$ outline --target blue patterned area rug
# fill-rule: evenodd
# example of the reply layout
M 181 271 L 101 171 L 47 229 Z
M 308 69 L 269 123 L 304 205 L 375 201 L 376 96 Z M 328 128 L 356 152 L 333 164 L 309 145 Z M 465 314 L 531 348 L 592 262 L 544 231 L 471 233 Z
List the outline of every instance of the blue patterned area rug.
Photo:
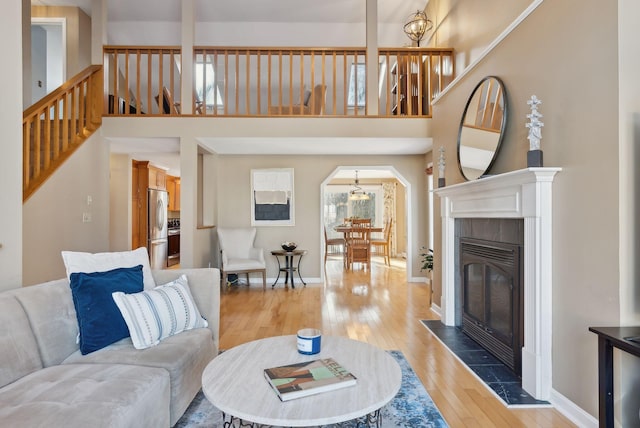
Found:
M 410 427 L 415 428 L 442 428 L 449 427 L 442 416 L 403 354 L 399 351 L 388 351 L 400 365 L 402 372 L 402 381 L 400 390 L 391 402 L 382 408 L 382 428 Z M 218 428 L 223 426 L 221 412 L 211 404 L 200 391 L 182 417 L 173 428 Z M 350 427 L 349 423 L 342 423 L 341 427 Z

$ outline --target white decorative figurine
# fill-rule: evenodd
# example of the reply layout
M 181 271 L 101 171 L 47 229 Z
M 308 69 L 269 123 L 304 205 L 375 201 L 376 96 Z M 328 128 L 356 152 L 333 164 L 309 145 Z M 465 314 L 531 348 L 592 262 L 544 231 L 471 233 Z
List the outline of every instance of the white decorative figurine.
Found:
M 438 164 L 439 174 L 438 183 L 438 187 L 444 187 L 445 185 L 445 149 L 442 145 L 439 149 L 439 157 Z
M 529 131 L 527 137 L 530 143 L 530 149 L 527 155 L 527 167 L 542 167 L 542 152 L 540 149 L 540 142 L 542 137 L 541 133 L 541 129 L 545 124 L 539 120 L 543 117 L 538 111 L 538 106 L 543 102 L 533 95 L 527 103 L 531 109 L 531 113 L 526 115 L 530 122 L 525 124 Z

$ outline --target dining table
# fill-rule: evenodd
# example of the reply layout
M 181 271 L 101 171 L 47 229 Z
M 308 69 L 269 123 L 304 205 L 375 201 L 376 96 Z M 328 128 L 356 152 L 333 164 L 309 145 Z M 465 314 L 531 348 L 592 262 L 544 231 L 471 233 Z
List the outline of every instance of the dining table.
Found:
M 339 225 L 334 227 L 334 231 L 342 233 L 344 234 L 351 231 L 355 229 L 358 230 L 362 229 L 361 227 L 357 227 L 355 228 L 351 226 L 347 225 Z M 376 232 L 383 232 L 385 228 L 381 227 L 371 227 L 369 231 L 373 233 Z

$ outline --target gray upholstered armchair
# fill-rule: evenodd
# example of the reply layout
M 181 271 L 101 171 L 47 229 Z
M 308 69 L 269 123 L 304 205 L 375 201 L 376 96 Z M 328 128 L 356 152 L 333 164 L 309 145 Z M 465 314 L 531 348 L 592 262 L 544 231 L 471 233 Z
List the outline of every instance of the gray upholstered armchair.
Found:
M 221 269 L 223 279 L 226 283 L 228 274 L 247 274 L 247 282 L 249 285 L 249 273 L 254 272 L 262 272 L 263 288 L 266 288 L 266 267 L 263 248 L 254 248 L 256 233 L 256 228 L 218 228 L 217 233 L 220 247 L 222 264 Z

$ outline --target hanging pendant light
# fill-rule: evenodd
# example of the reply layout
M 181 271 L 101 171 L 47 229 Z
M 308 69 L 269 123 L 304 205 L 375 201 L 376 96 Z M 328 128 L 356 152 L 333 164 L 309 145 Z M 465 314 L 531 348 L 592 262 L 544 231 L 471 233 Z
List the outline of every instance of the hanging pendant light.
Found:
M 349 200 L 369 200 L 369 196 L 359 185 L 358 172 L 356 169 L 355 174 L 355 180 L 353 188 L 349 193 Z
M 404 27 L 404 31 L 408 37 L 412 40 L 416 42 L 418 47 L 420 46 L 420 42 L 424 36 L 426 32 L 432 29 L 433 25 L 432 21 L 428 19 L 425 13 L 417 10 L 415 14 L 410 15 Z

